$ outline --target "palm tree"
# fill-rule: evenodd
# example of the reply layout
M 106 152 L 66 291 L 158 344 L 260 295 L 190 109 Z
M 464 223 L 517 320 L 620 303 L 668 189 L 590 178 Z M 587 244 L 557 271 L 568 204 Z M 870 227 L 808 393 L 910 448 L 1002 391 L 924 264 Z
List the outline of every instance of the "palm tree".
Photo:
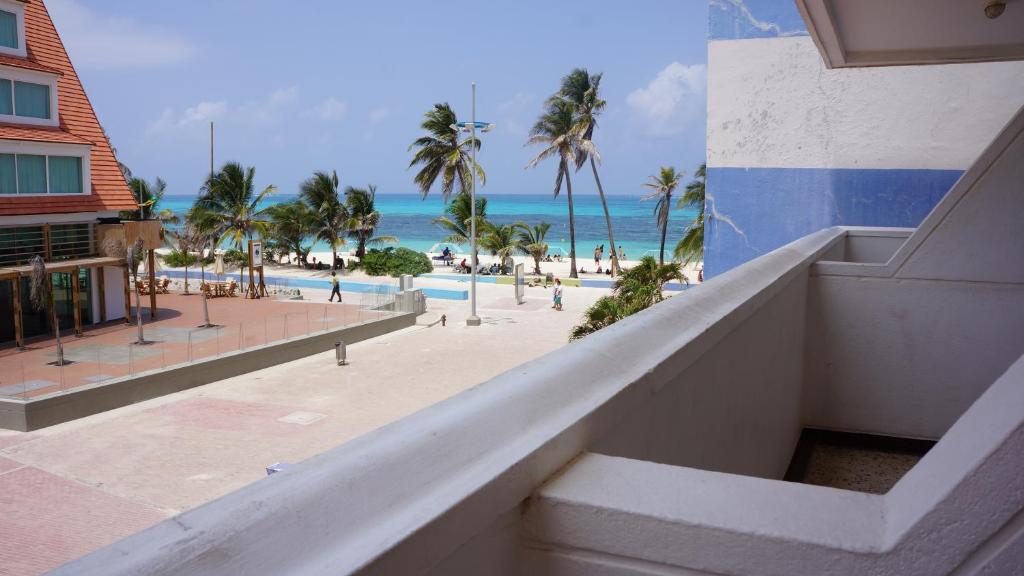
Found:
M 166 193 L 166 182 L 159 177 L 152 183 L 148 182 L 141 178 L 129 178 L 128 184 L 139 206 L 139 210 L 125 212 L 121 214 L 122 219 L 157 219 L 166 224 L 178 224 L 180 220 L 170 209 L 161 209 L 159 205 Z
M 674 258 L 682 261 L 684 265 L 688 264 L 693 261 L 703 261 L 704 253 L 705 188 L 706 176 L 706 164 L 702 163 L 695 173 L 695 179 L 686 185 L 685 191 L 679 201 L 677 207 L 682 209 L 694 207 L 698 209 L 697 218 L 684 230 L 684 235 L 677 244 L 674 251 Z
M 612 223 L 602 184 L 597 171 L 597 165 L 600 161 L 600 155 L 592 140 L 594 131 L 597 126 L 597 117 L 604 109 L 607 102 L 599 97 L 599 86 L 603 75 L 599 73 L 591 75 L 585 68 L 577 68 L 562 79 L 560 91 L 552 98 L 560 98 L 572 104 L 575 110 L 575 122 L 579 137 L 578 147 L 576 155 L 576 168 L 577 172 L 589 161 L 601 201 L 606 221 L 611 252 L 611 268 L 613 276 L 619 273 L 618 256 L 615 249 L 615 243 Z
M 200 210 L 203 223 L 211 230 L 215 238 L 214 246 L 219 246 L 227 240 L 236 249 L 241 250 L 245 239 L 251 239 L 256 235 L 265 235 L 268 229 L 267 208 L 262 206 L 263 200 L 277 190 L 272 184 L 256 194 L 254 186 L 255 168 L 246 168 L 235 162 L 224 164 L 223 169 L 209 177 L 193 207 Z
M 564 100 L 554 99 L 547 102 L 547 108 L 537 121 L 531 130 L 527 145 L 542 145 L 546 147 L 527 166 L 534 167 L 544 160 L 555 156 L 559 160 L 553 193 L 557 197 L 561 191 L 563 180 L 566 186 L 569 220 L 570 244 L 570 258 L 571 262 L 570 277 L 578 278 L 576 262 L 574 218 L 570 167 L 574 165 L 576 160 L 576 151 L 579 140 L 578 126 L 575 121 L 574 106 Z
M 444 242 L 463 245 L 469 245 L 471 217 L 471 200 L 469 195 L 460 193 L 456 195 L 450 203 L 446 205 L 445 210 L 446 215 L 434 219 L 433 223 L 449 233 L 443 240 Z M 490 225 L 486 220 L 487 197 L 476 197 L 476 206 L 477 229 L 478 235 L 485 234 Z
M 682 281 L 681 265 L 677 263 L 658 264 L 652 256 L 644 256 L 637 266 L 624 271 L 613 287 L 613 294 L 600 299 L 584 313 L 584 322 L 574 327 L 570 334 L 570 340 L 576 340 L 638 312 L 664 300 L 663 288 L 666 283 L 672 280 Z
M 311 210 L 306 203 L 300 200 L 295 201 L 281 204 L 270 207 L 269 212 L 272 221 L 272 225 L 269 233 L 271 239 L 287 253 L 296 253 L 298 266 L 303 266 L 308 249 L 303 243 L 314 233 L 318 222 L 318 215 Z
M 480 149 L 480 140 L 473 141 L 471 136 L 459 141 L 459 133 L 451 127 L 458 122 L 456 115 L 448 103 L 439 103 L 426 113 L 421 126 L 428 134 L 417 139 L 410 145 L 409 150 L 417 149 L 408 167 L 419 165 L 423 166 L 413 179 L 424 198 L 440 177 L 442 196 L 447 203 L 458 179 L 460 193 L 469 194 L 471 189 L 473 162 L 471 155 L 471 146 Z M 478 164 L 474 167 L 482 186 L 487 182 L 484 170 Z
M 336 172 L 329 173 L 318 171 L 309 179 L 302 183 L 300 190 L 300 197 L 307 205 L 315 216 L 315 223 L 314 236 L 331 246 L 332 254 L 332 269 L 338 261 L 337 252 L 338 248 L 345 245 L 345 234 L 348 212 L 339 195 L 339 182 Z
M 619 299 L 613 296 L 605 296 L 598 299 L 584 314 L 584 322 L 574 327 L 570 333 L 570 341 L 578 340 L 585 336 L 611 325 L 628 315 Z
M 671 262 L 667 264 L 656 262 L 652 256 L 644 256 L 637 265 L 623 272 L 613 288 L 613 293 L 622 301 L 624 308 L 631 314 L 647 308 L 663 300 L 663 286 L 670 281 L 675 280 L 680 282 L 684 281 L 680 264 Z
M 642 186 L 654 190 L 654 191 L 641 199 L 646 200 L 657 198 L 657 203 L 654 210 L 657 225 L 661 231 L 659 264 L 664 264 L 664 252 L 670 211 L 672 207 L 671 200 L 672 194 L 678 186 L 684 173 L 677 173 L 673 167 L 662 167 L 658 175 L 649 176 L 649 181 Z
M 549 223 L 543 222 L 532 227 L 522 223 L 518 224 L 519 228 L 519 242 L 521 250 L 532 257 L 534 261 L 534 274 L 541 274 L 540 263 L 543 258 L 547 255 L 549 247 L 545 240 L 546 235 L 551 226 Z
M 356 256 L 361 259 L 365 256 L 367 245 L 378 245 L 386 243 L 397 243 L 398 239 L 393 236 L 373 236 L 380 223 L 381 215 L 375 208 L 375 202 L 376 186 L 371 184 L 366 189 L 347 187 L 345 191 L 345 201 L 349 217 L 346 223 L 347 234 L 357 241 Z
M 485 249 L 489 251 L 491 255 L 498 258 L 503 270 L 505 266 L 505 261 L 514 253 L 521 249 L 520 239 L 518 238 L 517 230 L 526 225 L 522 223 L 515 224 L 495 225 L 490 226 L 486 232 L 480 240 L 480 245 Z

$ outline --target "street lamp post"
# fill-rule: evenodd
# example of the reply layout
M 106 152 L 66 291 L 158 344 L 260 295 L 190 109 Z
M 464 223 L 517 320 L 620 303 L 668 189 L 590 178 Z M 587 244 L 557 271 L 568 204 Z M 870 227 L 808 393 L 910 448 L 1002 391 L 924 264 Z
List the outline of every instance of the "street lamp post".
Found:
M 470 224 L 471 248 L 471 286 L 470 290 L 471 312 L 466 321 L 468 326 L 480 326 L 481 320 L 477 314 L 476 305 L 476 278 L 478 265 L 477 258 L 477 244 L 475 188 L 477 164 L 475 159 L 476 147 L 476 131 L 478 127 L 483 132 L 488 132 L 494 128 L 493 124 L 476 121 L 476 86 L 475 81 L 472 85 L 472 110 L 471 123 L 461 122 L 451 125 L 452 129 L 458 132 L 467 132 L 471 134 L 471 160 L 472 164 L 471 175 L 471 220 Z

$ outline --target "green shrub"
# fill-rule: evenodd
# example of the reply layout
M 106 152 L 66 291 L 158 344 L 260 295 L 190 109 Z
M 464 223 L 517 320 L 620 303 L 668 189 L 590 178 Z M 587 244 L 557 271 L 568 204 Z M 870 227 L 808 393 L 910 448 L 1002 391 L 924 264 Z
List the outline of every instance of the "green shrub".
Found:
M 406 248 L 396 248 L 390 247 L 382 250 L 376 249 L 368 251 L 356 267 L 364 270 L 370 276 L 382 276 L 386 275 L 396 277 L 406 274 L 417 275 L 432 272 L 433 268 L 431 261 L 425 254 Z
M 199 259 L 198 255 L 191 253 L 185 253 L 178 250 L 174 250 L 169 253 L 162 256 L 162 259 L 166 265 L 175 268 L 190 267 L 195 266 L 199 263 Z

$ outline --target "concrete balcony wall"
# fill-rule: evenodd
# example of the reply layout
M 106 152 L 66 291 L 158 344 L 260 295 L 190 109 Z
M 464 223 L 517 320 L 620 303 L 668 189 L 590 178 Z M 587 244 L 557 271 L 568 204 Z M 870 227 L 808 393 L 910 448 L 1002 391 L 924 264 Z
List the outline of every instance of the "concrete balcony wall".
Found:
M 1024 185 L 1024 109 L 1020 110 L 911 237 L 901 244 L 891 257 L 876 263 L 863 263 L 849 257 L 854 240 L 872 231 L 861 229 L 848 231 L 844 262 L 821 262 L 812 267 L 808 296 L 804 420 L 812 426 L 914 437 L 938 438 L 1024 350 Z
M 803 270 L 755 297 L 756 307 L 708 350 L 686 366 L 680 363 L 670 382 L 648 397 L 632 411 L 630 417 L 615 427 L 590 448 L 596 453 L 768 478 L 781 478 L 785 473 L 802 428 L 801 411 L 807 272 Z M 743 278 L 733 282 L 752 282 L 770 275 L 769 263 L 754 262 L 743 268 Z M 693 291 L 717 289 L 712 285 L 698 287 Z

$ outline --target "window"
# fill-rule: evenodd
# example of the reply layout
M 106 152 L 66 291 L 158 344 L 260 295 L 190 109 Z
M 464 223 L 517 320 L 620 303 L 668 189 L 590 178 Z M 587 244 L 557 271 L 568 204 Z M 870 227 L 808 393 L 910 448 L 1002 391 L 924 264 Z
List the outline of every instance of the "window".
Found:
M 80 157 L 64 157 L 52 156 L 48 158 L 49 190 L 50 194 L 82 194 L 82 162 Z
M 16 155 L 16 167 L 18 178 L 18 186 L 19 194 L 47 194 L 46 166 L 46 157 L 38 155 Z
M 79 224 L 51 225 L 50 230 L 51 254 L 54 261 L 92 255 L 92 247 L 90 225 L 86 223 Z
M 44 232 L 41 226 L 34 226 L 30 227 L 0 227 L 0 266 L 13 266 L 27 264 L 35 254 L 41 255 L 45 254 Z
M 17 194 L 17 184 L 15 164 L 15 156 L 12 154 L 0 154 L 0 195 L 5 194 Z
M 15 81 L 14 86 L 14 109 L 15 115 L 24 117 L 50 119 L 50 89 L 49 85 L 44 85 Z
M 17 18 L 16 14 L 0 10 L 0 46 L 16 49 L 19 48 Z
M 42 194 L 81 194 L 85 192 L 84 181 L 83 158 L 75 156 L 53 156 L 22 154 L 0 154 L 0 195 L 7 194 L 37 195 Z
M 0 115 L 14 115 L 13 102 L 12 81 L 0 78 Z

